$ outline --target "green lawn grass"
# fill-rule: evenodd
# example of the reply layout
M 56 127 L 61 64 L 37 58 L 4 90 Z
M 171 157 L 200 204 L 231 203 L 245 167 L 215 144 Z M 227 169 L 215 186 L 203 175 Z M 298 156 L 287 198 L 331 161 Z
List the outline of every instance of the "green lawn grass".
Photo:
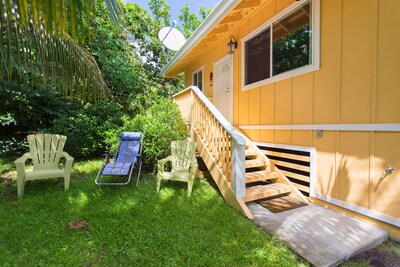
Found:
M 138 190 L 134 187 L 134 183 L 120 187 L 98 187 L 93 183 L 101 161 L 94 160 L 75 163 L 69 191 L 64 192 L 62 183 L 55 179 L 30 182 L 26 184 L 24 199 L 17 200 L 15 181 L 2 178 L 0 184 L 0 266 L 50 265 L 85 266 L 296 266 L 308 264 L 279 241 L 228 206 L 214 188 L 204 179 L 196 179 L 191 197 L 187 197 L 186 184 L 177 182 L 163 182 L 160 193 L 156 193 L 155 177 L 151 174 L 143 174 Z M 87 228 L 69 229 L 68 222 L 85 221 L 89 224 Z M 0 159 L 0 169 L 3 176 L 14 169 Z

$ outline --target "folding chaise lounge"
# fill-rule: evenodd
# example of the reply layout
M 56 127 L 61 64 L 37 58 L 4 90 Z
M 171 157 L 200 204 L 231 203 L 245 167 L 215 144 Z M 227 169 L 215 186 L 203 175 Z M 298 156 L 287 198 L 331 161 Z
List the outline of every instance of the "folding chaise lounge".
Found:
M 98 185 L 125 185 L 129 183 L 131 179 L 132 173 L 134 168 L 137 168 L 138 172 L 136 185 L 138 188 L 139 179 L 141 171 L 142 161 L 141 162 L 142 144 L 141 144 L 143 137 L 142 133 L 137 132 L 122 132 L 119 137 L 119 144 L 117 150 L 115 154 L 115 159 L 112 159 L 114 155 L 108 154 L 104 154 L 105 158 L 94 182 Z M 127 180 L 124 182 L 113 182 L 106 178 L 108 176 L 126 176 Z

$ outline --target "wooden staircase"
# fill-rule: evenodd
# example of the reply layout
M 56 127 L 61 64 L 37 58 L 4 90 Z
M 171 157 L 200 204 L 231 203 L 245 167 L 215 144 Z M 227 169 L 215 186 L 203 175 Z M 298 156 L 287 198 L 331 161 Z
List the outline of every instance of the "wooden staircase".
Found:
M 265 200 L 289 196 L 304 202 L 309 202 L 302 194 L 248 137 L 241 131 L 233 127 L 220 113 L 198 88 L 192 86 L 179 93 L 174 96 L 174 100 L 178 105 L 183 116 L 188 121 L 192 140 L 198 143 L 198 150 L 226 202 L 231 206 L 241 212 L 250 219 L 255 218 L 245 203 L 260 200 Z
M 253 143 L 244 133 L 237 129 L 236 130 L 246 139 L 245 152 L 246 184 L 246 194 L 242 199 L 245 203 L 265 199 L 271 199 L 289 196 L 294 197 L 302 201 L 309 202 L 291 183 L 279 170 Z

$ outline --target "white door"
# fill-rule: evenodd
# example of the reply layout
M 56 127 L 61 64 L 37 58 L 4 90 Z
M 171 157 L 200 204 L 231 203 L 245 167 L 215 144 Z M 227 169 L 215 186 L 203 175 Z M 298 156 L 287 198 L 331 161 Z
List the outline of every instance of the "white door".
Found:
M 214 103 L 216 107 L 228 121 L 232 124 L 233 122 L 233 57 L 230 55 L 228 55 L 214 63 Z

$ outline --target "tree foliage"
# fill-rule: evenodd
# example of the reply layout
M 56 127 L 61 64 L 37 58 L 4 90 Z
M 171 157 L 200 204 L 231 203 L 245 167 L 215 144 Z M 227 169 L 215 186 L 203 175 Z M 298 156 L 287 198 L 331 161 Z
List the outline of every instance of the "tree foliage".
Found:
M 100 1 L 93 2 L 93 12 L 90 23 L 91 39 L 86 36 L 84 44 L 78 45 L 73 39 L 47 33 L 48 26 L 36 27 L 34 23 L 18 24 L 15 17 L 1 17 L 0 33 L 1 52 L 0 69 L 0 94 L 4 103 L 0 111 L 0 151 L 8 151 L 13 153 L 25 151 L 24 142 L 27 133 L 48 132 L 66 135 L 68 139 L 66 148 L 75 158 L 97 156 L 102 152 L 111 148 L 120 132 L 134 125 L 139 126 L 131 130 L 143 130 L 149 137 L 148 142 L 147 163 L 151 165 L 155 159 L 168 152 L 170 140 L 185 137 L 186 130 L 179 112 L 171 102 L 171 95 L 183 89 L 183 82 L 179 80 L 161 78 L 161 69 L 175 53 L 164 48 L 158 38 L 158 31 L 163 27 L 170 24 L 169 7 L 164 0 L 152 0 L 149 5 L 153 16 L 136 4 L 120 4 L 123 15 L 119 29 L 115 27 L 112 16 L 108 15 L 107 3 Z M 1 4 L 12 0 L 0 0 Z M 209 11 L 205 9 L 200 18 Z M 109 88 L 101 93 L 100 88 Z M 84 28 L 78 28 L 79 33 Z
M 273 53 L 274 57 L 273 66 L 273 74 L 275 75 L 303 66 L 310 64 L 310 53 L 311 49 L 310 44 L 310 26 L 311 25 L 307 24 L 274 41 L 273 46 Z
M 22 28 L 32 23 L 35 28 L 45 27 L 47 33 L 51 35 L 58 35 L 62 37 L 70 35 L 75 41 L 84 42 L 90 33 L 91 23 L 94 19 L 94 5 L 97 0 L 59 0 L 55 1 L 49 0 L 45 1 L 33 0 L 0 0 L 0 12 L 2 19 L 13 18 L 18 25 Z M 120 23 L 121 9 L 117 0 L 104 0 L 107 6 L 111 20 L 116 26 Z
M 182 31 L 183 31 L 185 38 L 189 38 L 191 35 L 198 27 L 202 22 L 209 14 L 211 11 L 211 9 L 205 6 L 200 6 L 199 10 L 199 14 L 200 18 L 195 14 L 190 12 L 189 7 L 189 3 L 186 3 L 185 7 L 184 7 L 180 9 L 180 13 L 178 16 L 181 22 L 182 22 L 182 26 L 178 28 Z

